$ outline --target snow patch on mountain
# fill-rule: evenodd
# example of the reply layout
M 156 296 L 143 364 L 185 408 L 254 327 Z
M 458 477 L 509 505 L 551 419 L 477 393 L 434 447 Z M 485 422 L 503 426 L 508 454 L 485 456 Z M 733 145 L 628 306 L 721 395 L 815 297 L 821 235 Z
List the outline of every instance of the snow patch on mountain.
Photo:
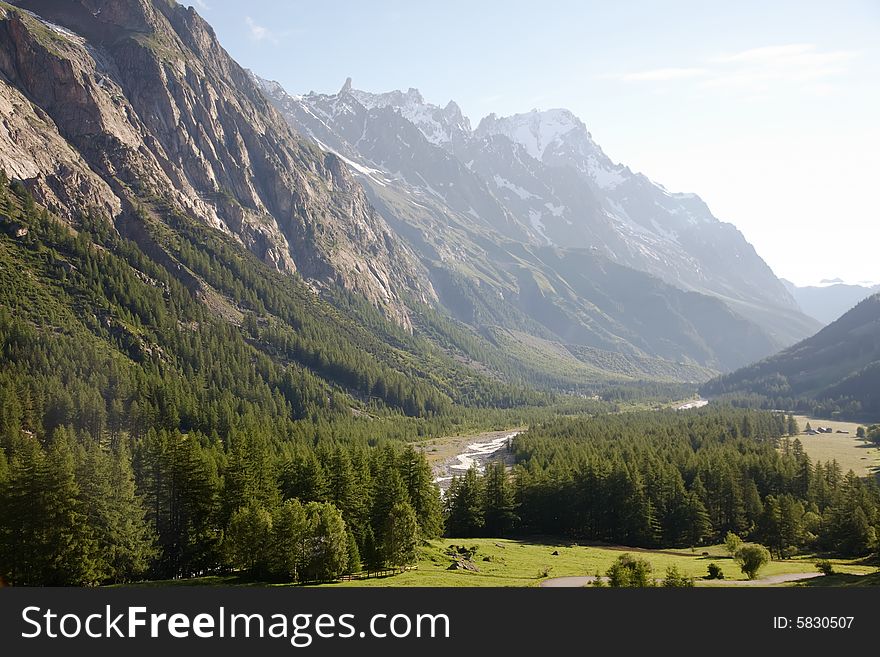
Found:
M 546 227 L 543 222 L 542 217 L 543 216 L 541 212 L 530 209 L 529 212 L 529 220 L 532 227 L 546 242 L 548 245 L 555 246 L 555 244 L 546 233 Z
M 545 207 L 550 211 L 552 215 L 558 217 L 562 217 L 567 207 L 561 205 L 557 206 L 549 202 L 545 203 Z
M 497 174 L 494 174 L 493 179 L 497 187 L 511 190 L 521 199 L 540 198 L 521 187 L 502 177 Z
M 614 189 L 627 180 L 629 176 L 624 175 L 625 168 L 620 166 L 609 166 L 605 163 L 600 161 L 596 156 L 591 154 L 587 160 L 586 172 L 596 185 L 604 190 L 610 190 Z

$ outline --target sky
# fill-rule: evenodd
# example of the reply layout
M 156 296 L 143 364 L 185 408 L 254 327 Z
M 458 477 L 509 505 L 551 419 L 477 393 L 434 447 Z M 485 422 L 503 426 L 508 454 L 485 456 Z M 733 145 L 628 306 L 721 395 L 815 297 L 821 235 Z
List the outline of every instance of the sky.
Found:
M 608 2 L 491 0 L 430 2 L 337 0 L 331 3 L 264 0 L 189 0 L 213 26 L 222 44 L 239 63 L 266 78 L 278 80 L 289 93 L 336 92 L 350 75 L 356 88 L 376 92 L 417 87 L 428 102 L 443 105 L 453 98 L 475 126 L 489 112 L 503 115 L 564 106 L 580 117 L 609 157 L 647 175 L 671 191 L 699 193 L 719 219 L 735 224 L 779 276 L 803 286 L 838 278 L 850 283 L 880 282 L 880 7 L 878 0 L 697 2 L 685 0 Z

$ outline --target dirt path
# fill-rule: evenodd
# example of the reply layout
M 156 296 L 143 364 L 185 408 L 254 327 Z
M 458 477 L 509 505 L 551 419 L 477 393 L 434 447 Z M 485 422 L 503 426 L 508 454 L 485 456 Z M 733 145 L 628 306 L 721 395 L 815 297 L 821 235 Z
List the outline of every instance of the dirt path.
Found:
M 775 575 L 753 580 L 718 580 L 713 583 L 720 586 L 767 586 L 810 579 L 823 575 L 817 572 L 795 573 Z M 548 579 L 541 582 L 539 587 L 550 588 L 586 587 L 596 581 L 596 576 L 573 576 L 569 577 L 561 577 Z
M 596 580 L 596 576 L 572 576 L 568 577 L 563 577 L 553 578 L 542 581 L 539 585 L 540 587 L 549 588 L 559 588 L 584 587 L 592 583 Z

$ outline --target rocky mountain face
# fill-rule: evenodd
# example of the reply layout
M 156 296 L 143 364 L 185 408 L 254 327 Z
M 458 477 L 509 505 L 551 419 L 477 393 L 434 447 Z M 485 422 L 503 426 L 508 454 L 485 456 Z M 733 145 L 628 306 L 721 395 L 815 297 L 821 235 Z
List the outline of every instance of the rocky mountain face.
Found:
M 0 6 L 0 167 L 29 187 L 40 202 L 72 221 L 85 212 L 107 216 L 130 237 L 144 236 L 137 224 L 179 213 L 229 233 L 275 269 L 299 274 L 317 285 L 338 285 L 365 296 L 401 324 L 409 325 L 408 301 L 432 303 L 436 297 L 423 268 L 368 202 L 362 188 L 337 156 L 323 151 L 294 133 L 259 91 L 248 74 L 222 50 L 211 27 L 193 10 L 165 0 L 21 0 Z
M 541 338 L 613 351 L 645 353 L 725 369 L 768 354 L 813 332 L 819 326 L 800 312 L 784 287 L 735 228 L 716 220 L 697 196 L 671 193 L 606 157 L 579 120 L 564 109 L 500 119 L 489 115 L 474 131 L 453 102 L 442 108 L 425 102 L 417 90 L 374 94 L 354 89 L 349 79 L 337 94 L 290 95 L 277 83 L 257 79 L 266 95 L 299 132 L 311 136 L 323 147 L 339 154 L 364 184 L 376 208 L 422 257 L 442 302 L 461 319 L 483 330 L 494 325 L 520 327 Z M 654 318 L 623 302 L 627 292 L 616 281 L 627 280 L 655 294 Z M 729 345 L 735 341 L 743 351 L 723 355 L 705 344 L 705 328 L 697 325 L 711 316 Z M 695 299 L 703 295 L 710 297 L 700 310 L 675 299 Z M 674 338 L 659 327 L 683 322 Z M 584 284 L 590 275 L 614 270 L 615 276 L 599 276 Z
M 802 314 L 786 288 L 733 225 L 717 220 L 697 194 L 671 192 L 646 177 L 612 161 L 595 142 L 583 122 L 567 110 L 557 109 L 503 117 L 491 115 L 480 121 L 471 147 L 464 156 L 486 171 L 497 169 L 497 141 L 519 151 L 513 161 L 531 163 L 511 172 L 514 178 L 492 178 L 509 207 L 520 205 L 548 243 L 598 248 L 615 261 L 650 273 L 678 287 L 718 296 L 740 313 L 763 326 L 782 343 L 789 343 L 819 328 Z M 577 194 L 582 197 L 585 182 L 598 203 L 586 213 L 579 199 L 572 201 L 572 186 L 548 185 L 547 180 L 560 169 L 574 175 L 579 183 Z M 597 235 L 596 226 L 604 229 Z
M 517 172 L 518 186 L 509 186 L 521 200 L 531 201 L 529 210 L 542 225 L 545 238 L 549 243 L 600 246 L 590 229 L 592 223 L 605 222 L 617 234 L 617 240 L 604 245 L 608 254 L 621 262 L 650 272 L 679 286 L 736 298 L 760 299 L 782 307 L 795 308 L 793 302 L 783 286 L 736 229 L 715 219 L 703 201 L 693 194 L 668 192 L 663 187 L 611 160 L 594 141 L 583 122 L 566 110 L 549 110 L 500 118 L 492 114 L 481 121 L 475 133 L 476 140 L 468 154 L 477 157 L 486 151 L 482 146 L 499 136 L 519 151 L 518 160 L 532 160 L 540 164 Z M 567 203 L 571 189 L 551 187 L 549 193 L 541 188 L 544 179 L 559 168 L 575 173 L 578 180 L 588 182 L 597 204 L 588 215 L 577 205 L 571 209 Z M 491 168 L 497 159 L 490 149 L 482 167 Z M 543 200 L 543 207 L 534 207 Z

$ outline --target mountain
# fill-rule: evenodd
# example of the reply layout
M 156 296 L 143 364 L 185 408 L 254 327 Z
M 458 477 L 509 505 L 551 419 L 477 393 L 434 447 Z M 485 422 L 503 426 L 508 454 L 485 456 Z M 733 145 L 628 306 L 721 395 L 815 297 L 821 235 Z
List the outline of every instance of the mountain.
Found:
M 246 72 L 222 49 L 211 27 L 194 10 L 170 1 L 24 0 L 0 6 L 0 111 L 2 115 L 0 164 L 12 178 L 23 180 L 40 203 L 69 220 L 89 211 L 108 216 L 125 235 L 139 240 L 146 218 L 175 211 L 231 235 L 274 269 L 301 275 L 318 286 L 338 285 L 363 295 L 403 325 L 410 324 L 406 301 L 411 297 L 428 304 L 436 298 L 422 267 L 372 207 L 342 161 L 295 134 L 265 99 Z
M 293 131 L 244 70 L 221 48 L 212 29 L 192 10 L 164 0 L 76 0 L 69 2 L 24 0 L 0 5 L 0 311 L 6 313 L 0 342 L 3 370 L 38 399 L 58 398 L 65 409 L 73 403 L 64 390 L 90 390 L 104 399 L 93 412 L 104 419 L 120 404 L 163 419 L 157 426 L 227 433 L 232 415 L 259 417 L 289 434 L 302 430 L 287 423 L 304 418 L 321 425 L 395 416 L 444 417 L 465 407 L 495 408 L 548 403 L 547 390 L 592 390 L 640 378 L 669 381 L 703 381 L 712 371 L 692 361 L 672 361 L 653 355 L 651 345 L 624 353 L 569 349 L 548 332 L 541 338 L 502 330 L 480 334 L 451 319 L 431 284 L 432 275 L 405 238 L 388 224 L 342 158 Z M 519 229 L 504 208 L 486 194 L 498 210 L 493 219 Z M 515 315 L 497 296 L 486 312 Z
M 45 404 L 58 404 L 62 424 L 89 416 L 101 425 L 115 413 L 143 413 L 143 426 L 227 436 L 234 418 L 247 417 L 284 436 L 327 434 L 328 418 L 354 437 L 357 422 L 387 421 L 387 436 L 401 428 L 399 417 L 431 418 L 472 408 L 498 408 L 549 403 L 548 388 L 602 387 L 612 379 L 605 370 L 587 368 L 571 354 L 544 362 L 526 363 L 439 312 L 426 269 L 374 208 L 341 159 L 295 133 L 218 43 L 211 28 L 192 10 L 161 0 L 0 3 L 0 372 L 27 402 L 32 433 Z M 657 379 L 698 379 L 707 376 L 701 368 L 643 358 Z M 620 360 L 615 382 L 627 381 L 640 358 Z M 551 369 L 564 362 L 568 373 Z
M 508 176 L 492 177 L 500 194 L 512 207 L 519 205 L 535 226 L 540 225 L 542 237 L 550 243 L 600 248 L 616 261 L 653 274 L 674 286 L 718 296 L 740 314 L 762 325 L 781 344 L 790 343 L 815 331 L 819 327 L 798 313 L 796 304 L 780 281 L 733 225 L 717 220 L 697 194 L 672 193 L 646 177 L 612 161 L 595 142 L 582 121 L 565 109 L 552 109 L 505 117 L 487 116 L 479 123 L 471 149 L 465 156 L 486 174 L 502 162 L 525 163 L 529 166 L 508 168 Z M 574 173 L 581 185 L 563 185 L 549 177 L 563 169 Z M 587 210 L 577 196 L 583 197 L 583 181 L 588 184 L 598 204 Z M 500 146 L 498 136 L 506 143 Z
M 830 282 L 826 285 L 798 287 L 789 281 L 781 279 L 802 310 L 808 315 L 818 320 L 824 324 L 828 324 L 838 318 L 862 300 L 874 293 L 880 292 L 880 285 L 869 286 L 865 285 L 851 285 L 840 282 Z
M 880 294 L 873 294 L 815 335 L 771 357 L 706 383 L 701 390 L 706 395 L 755 395 L 766 398 L 774 408 L 793 408 L 800 402 L 802 407 L 809 409 L 838 410 L 875 419 L 880 415 Z
M 21 0 L 0 5 L 0 167 L 44 209 L 76 230 L 101 220 L 221 316 L 238 326 L 252 312 L 258 323 L 279 320 L 277 299 L 265 298 L 272 272 L 289 277 L 325 304 L 319 314 L 341 318 L 326 334 L 337 335 L 350 322 L 362 322 L 375 332 L 368 352 L 390 369 L 388 377 L 435 368 L 487 390 L 510 383 L 567 389 L 635 379 L 697 381 L 768 354 L 787 341 L 761 316 L 786 317 L 797 331 L 798 314 L 742 291 L 738 299 L 685 284 L 620 257 L 613 247 L 629 245 L 602 208 L 604 202 L 574 168 L 523 157 L 526 148 L 496 135 L 479 138 L 454 102 L 439 108 L 426 103 L 417 91 L 367 95 L 348 83 L 334 96 L 293 97 L 245 72 L 223 49 L 210 26 L 193 10 L 167 0 L 72 0 Z M 553 191 L 560 190 L 596 239 L 560 246 L 542 238 L 542 224 L 499 192 L 498 182 L 479 173 L 477 157 L 462 159 L 483 138 L 506 145 Z M 351 387 L 351 380 L 313 352 L 295 361 L 321 370 L 328 384 Z M 348 392 L 389 399 L 388 389 L 376 396 L 369 376 Z M 259 275 L 244 266 L 242 249 L 269 270 Z M 433 395 L 455 393 L 428 376 Z M 383 323 L 388 318 L 410 338 Z
M 818 323 L 800 313 L 788 292 L 734 226 L 717 221 L 695 195 L 669 193 L 640 175 L 612 163 L 592 140 L 583 123 L 564 109 L 504 118 L 489 115 L 474 131 L 454 101 L 442 107 L 427 103 L 416 89 L 377 94 L 354 89 L 349 78 L 337 94 L 290 95 L 280 84 L 255 77 L 266 95 L 296 130 L 342 158 L 363 183 L 375 207 L 421 258 L 440 300 L 458 318 L 488 335 L 497 327 L 519 329 L 535 337 L 617 353 L 656 356 L 722 370 L 743 365 L 750 357 L 767 355 L 819 329 Z M 611 277 L 628 278 L 665 302 L 651 305 L 656 315 L 640 314 L 641 303 L 627 304 Z M 710 315 L 725 344 L 736 348 L 707 345 L 704 320 Z M 683 301 L 708 296 L 699 311 Z M 594 271 L 615 272 L 583 283 Z

